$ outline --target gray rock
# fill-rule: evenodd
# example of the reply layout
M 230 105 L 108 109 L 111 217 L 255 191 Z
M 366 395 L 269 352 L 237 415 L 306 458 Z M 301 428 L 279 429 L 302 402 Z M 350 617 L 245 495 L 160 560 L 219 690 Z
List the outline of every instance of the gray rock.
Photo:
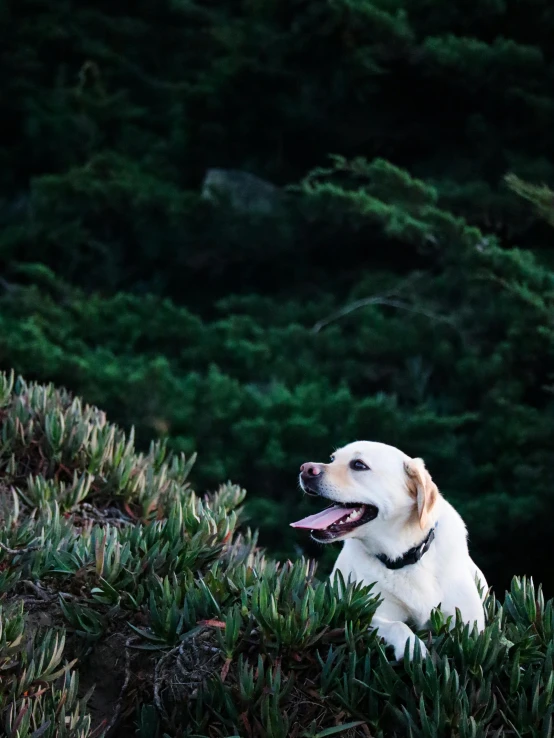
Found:
M 225 201 L 229 203 L 238 212 L 254 214 L 270 214 L 278 208 L 281 200 L 281 192 L 278 187 L 252 174 L 238 170 L 230 170 L 217 168 L 207 170 L 202 187 L 202 197 L 215 203 Z

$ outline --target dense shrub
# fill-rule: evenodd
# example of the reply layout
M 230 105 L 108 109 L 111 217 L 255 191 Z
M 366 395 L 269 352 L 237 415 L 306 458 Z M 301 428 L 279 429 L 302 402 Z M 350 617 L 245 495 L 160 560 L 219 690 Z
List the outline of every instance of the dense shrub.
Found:
M 59 275 L 89 289 L 145 289 L 186 301 L 192 292 L 200 302 L 198 279 L 211 279 L 206 302 L 228 285 L 246 281 L 250 292 L 257 292 L 260 281 L 280 291 L 287 276 L 278 263 L 283 251 L 306 269 L 313 259 L 313 230 L 291 237 L 289 219 L 249 234 L 240 219 L 206 214 L 197 192 L 207 167 L 242 168 L 282 185 L 296 181 L 333 151 L 348 156 L 383 157 L 436 184 L 441 204 L 486 230 L 527 248 L 549 249 L 549 240 L 501 181 L 506 172 L 552 184 L 554 106 L 551 38 L 554 18 L 549 0 L 533 0 L 532 12 L 513 0 L 461 1 L 367 0 L 228 2 L 207 4 L 202 0 L 151 0 L 117 5 L 95 0 L 75 4 L 68 0 L 6 0 L 3 7 L 1 72 L 4 133 L 0 146 L 0 267 L 13 260 L 44 261 Z M 333 289 L 338 271 L 331 250 L 317 254 L 327 268 L 325 285 Z M 225 281 L 215 276 L 240 261 Z M 258 264 L 259 250 L 272 257 Z
M 362 270 L 345 297 L 313 288 L 310 300 L 243 295 L 222 299 L 208 317 L 154 296 L 87 294 L 58 279 L 44 267 L 20 267 L 0 299 L 0 365 L 41 381 L 53 379 L 108 410 L 123 427 L 134 426 L 142 448 L 154 433 L 166 438 L 173 451 L 202 451 L 194 482 L 205 490 L 228 478 L 250 489 L 248 511 L 264 542 L 280 555 L 290 556 L 300 543 L 310 555 L 318 552 L 287 527 L 302 502 L 296 488 L 296 468 L 308 458 L 321 459 L 337 445 L 362 437 L 396 444 L 408 453 L 424 457 L 442 491 L 459 507 L 469 525 L 472 549 L 493 584 L 507 586 L 513 573 L 531 573 L 552 588 L 552 574 L 540 540 L 547 540 L 554 502 L 554 480 L 550 458 L 553 439 L 552 364 L 554 346 L 551 319 L 554 274 L 525 252 L 502 248 L 496 241 L 438 206 L 434 189 L 386 163 L 336 160 L 329 169 L 313 171 L 295 195 L 336 237 L 357 231 L 366 237 L 373 252 L 397 252 L 397 269 Z

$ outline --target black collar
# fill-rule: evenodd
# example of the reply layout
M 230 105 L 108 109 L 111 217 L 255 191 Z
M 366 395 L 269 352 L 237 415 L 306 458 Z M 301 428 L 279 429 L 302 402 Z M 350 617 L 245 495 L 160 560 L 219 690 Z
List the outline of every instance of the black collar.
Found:
M 429 549 L 435 537 L 435 530 L 438 524 L 436 524 L 429 532 L 426 538 L 421 543 L 405 552 L 399 559 L 392 560 L 383 554 L 377 554 L 376 556 L 388 569 L 397 570 L 405 567 L 405 566 L 417 563 Z

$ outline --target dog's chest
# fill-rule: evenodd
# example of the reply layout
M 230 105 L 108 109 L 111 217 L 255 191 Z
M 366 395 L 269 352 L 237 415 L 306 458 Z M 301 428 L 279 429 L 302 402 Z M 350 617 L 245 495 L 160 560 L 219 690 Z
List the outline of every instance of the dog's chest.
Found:
M 380 593 L 386 607 L 387 602 L 402 610 L 406 618 L 415 622 L 419 627 L 423 627 L 428 622 L 430 611 L 441 603 L 442 588 L 433 567 L 431 557 L 426 561 L 397 570 L 390 570 L 379 561 L 366 557 L 353 556 L 343 549 L 336 563 L 336 569 L 340 570 L 345 579 L 352 578 L 367 585 L 375 584 L 374 591 Z
M 388 594 L 397 601 L 401 602 L 410 620 L 414 621 L 419 627 L 423 627 L 429 620 L 430 611 L 441 603 L 442 595 L 442 589 L 433 571 L 421 564 L 422 563 L 397 571 L 387 571 L 376 584 L 376 590 L 380 585 L 382 595 L 385 600 Z

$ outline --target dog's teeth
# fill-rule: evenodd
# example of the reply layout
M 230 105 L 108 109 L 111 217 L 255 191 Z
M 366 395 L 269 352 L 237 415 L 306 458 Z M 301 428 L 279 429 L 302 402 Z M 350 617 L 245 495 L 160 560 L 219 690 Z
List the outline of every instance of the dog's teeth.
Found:
M 343 521 L 343 523 L 348 523 L 357 521 L 361 517 L 363 513 L 363 509 L 361 508 L 359 509 L 354 509 Z

